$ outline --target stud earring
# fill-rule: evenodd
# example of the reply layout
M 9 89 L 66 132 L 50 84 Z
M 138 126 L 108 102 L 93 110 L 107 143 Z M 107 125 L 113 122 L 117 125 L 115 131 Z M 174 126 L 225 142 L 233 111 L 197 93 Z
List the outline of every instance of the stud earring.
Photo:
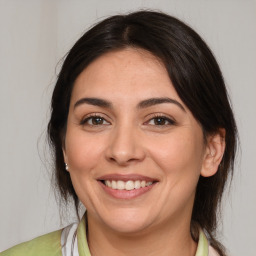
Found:
M 69 168 L 67 163 L 65 163 L 65 168 L 67 172 Z

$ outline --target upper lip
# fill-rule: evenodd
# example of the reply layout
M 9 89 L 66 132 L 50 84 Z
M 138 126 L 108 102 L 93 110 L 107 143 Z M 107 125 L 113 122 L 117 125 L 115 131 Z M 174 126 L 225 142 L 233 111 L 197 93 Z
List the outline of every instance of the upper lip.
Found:
M 158 181 L 157 179 L 142 175 L 136 174 L 125 174 L 127 175 L 119 174 L 107 174 L 109 175 L 104 175 L 97 178 L 97 180 L 113 180 L 130 181 L 128 180 L 135 181 L 137 180 L 149 182 L 154 182 Z

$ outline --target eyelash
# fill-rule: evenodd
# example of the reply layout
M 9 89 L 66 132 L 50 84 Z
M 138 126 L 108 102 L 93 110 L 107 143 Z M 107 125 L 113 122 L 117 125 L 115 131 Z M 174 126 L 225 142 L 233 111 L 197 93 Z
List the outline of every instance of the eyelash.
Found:
M 98 114 L 93 114 L 81 120 L 80 125 L 85 125 L 94 126 L 103 125 L 107 125 L 105 124 L 89 124 L 88 122 L 89 120 L 94 121 L 92 120 L 97 118 L 103 120 L 103 122 L 107 122 L 109 123 L 105 118 Z
M 154 126 L 167 126 L 174 125 L 177 123 L 172 119 L 167 117 L 161 114 L 153 114 L 155 115 L 146 122 L 143 124 L 147 124 Z M 96 120 L 97 118 L 102 120 L 103 123 L 106 122 L 109 124 L 109 123 L 105 118 L 98 114 L 93 114 L 81 120 L 80 125 L 84 125 L 95 126 L 108 125 L 106 124 L 96 124 L 90 123 L 92 124 L 87 123 L 91 120 L 93 123 L 93 119 Z M 151 121 L 156 121 L 157 119 L 161 119 L 159 120 L 166 122 L 163 124 L 157 124 L 154 122 L 154 124 L 149 124 Z M 168 122 L 167 124 L 165 123 Z
M 177 123 L 172 119 L 170 118 L 165 116 L 162 114 L 154 114 L 152 118 L 149 119 L 149 121 L 145 122 L 149 124 L 149 122 L 154 120 L 157 121 L 155 120 L 160 119 L 165 122 L 168 122 L 168 124 L 159 125 L 154 123 L 153 126 L 167 126 L 174 125 Z

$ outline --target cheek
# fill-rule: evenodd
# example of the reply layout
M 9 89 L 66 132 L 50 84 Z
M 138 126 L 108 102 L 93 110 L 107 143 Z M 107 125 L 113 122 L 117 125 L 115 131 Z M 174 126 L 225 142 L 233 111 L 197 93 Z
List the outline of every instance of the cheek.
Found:
M 94 167 L 99 161 L 102 156 L 103 148 L 104 143 L 100 140 L 99 136 L 85 136 L 85 133 L 82 131 L 67 131 L 65 144 L 66 146 L 66 154 L 69 164 L 74 171 L 79 171 L 86 172 L 94 168 Z
M 154 143 L 158 147 L 152 147 L 151 152 L 151 156 L 161 172 L 163 184 L 162 195 L 158 200 L 161 205 L 164 205 L 167 215 L 173 211 L 180 212 L 179 210 L 186 208 L 187 209 L 191 209 L 194 201 L 194 197 L 202 165 L 203 145 L 203 141 L 201 144 L 201 139 L 196 136 L 192 136 L 182 133 L 184 134 L 175 134 L 175 136 L 170 136 L 168 140 L 159 141 Z
M 187 133 L 183 132 L 174 134 L 168 138 L 163 140 L 153 141 L 153 144 L 158 146 L 151 147 L 151 155 L 154 160 L 164 171 L 166 175 L 180 175 L 192 173 L 196 173 L 197 177 L 200 172 L 201 167 L 202 163 L 203 149 L 203 142 L 201 138 L 195 134 Z
M 92 206 L 94 203 L 92 199 L 94 196 L 95 188 L 94 184 L 95 180 L 95 172 L 96 168 L 99 163 L 102 156 L 102 138 L 101 140 L 96 136 L 89 136 L 84 133 L 84 131 L 76 129 L 70 129 L 70 131 L 67 131 L 65 143 L 66 149 L 66 154 L 68 161 L 70 174 L 73 186 L 79 199 L 84 205 L 87 208 L 93 209 Z

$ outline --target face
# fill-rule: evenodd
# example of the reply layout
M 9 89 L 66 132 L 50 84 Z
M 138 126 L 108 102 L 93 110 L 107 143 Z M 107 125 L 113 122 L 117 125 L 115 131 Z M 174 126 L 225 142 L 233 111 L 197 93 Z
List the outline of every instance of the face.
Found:
M 155 57 L 146 51 L 135 49 L 124 49 L 103 55 L 90 64 L 79 76 L 75 82 L 71 98 L 65 141 L 64 154 L 65 161 L 68 165 L 73 185 L 78 196 L 87 209 L 89 221 L 117 232 L 131 233 L 154 229 L 161 226 L 176 225 L 183 223 L 190 224 L 191 215 L 196 187 L 205 157 L 205 148 L 202 129 L 177 94 L 162 63 Z

